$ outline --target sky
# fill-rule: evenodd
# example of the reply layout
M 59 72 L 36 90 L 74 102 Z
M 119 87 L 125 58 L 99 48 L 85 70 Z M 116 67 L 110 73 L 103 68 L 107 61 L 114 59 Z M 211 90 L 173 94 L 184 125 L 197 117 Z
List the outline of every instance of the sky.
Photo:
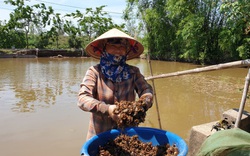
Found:
M 52 7 L 56 13 L 59 13 L 63 15 L 67 13 L 71 13 L 76 11 L 77 10 L 83 11 L 84 13 L 86 8 L 93 8 L 94 11 L 96 7 L 99 7 L 105 4 L 105 6 L 102 11 L 106 11 L 111 17 L 116 24 L 121 24 L 123 21 L 121 17 L 124 10 L 125 10 L 126 6 L 126 0 L 56 0 L 58 1 L 52 0 L 30 0 L 26 2 L 26 4 L 31 6 L 35 4 L 44 3 L 48 8 L 48 6 L 52 6 Z M 8 4 L 3 3 L 6 0 L 0 0 L 0 19 L 1 21 L 8 20 L 9 18 L 9 14 L 13 11 L 14 7 Z

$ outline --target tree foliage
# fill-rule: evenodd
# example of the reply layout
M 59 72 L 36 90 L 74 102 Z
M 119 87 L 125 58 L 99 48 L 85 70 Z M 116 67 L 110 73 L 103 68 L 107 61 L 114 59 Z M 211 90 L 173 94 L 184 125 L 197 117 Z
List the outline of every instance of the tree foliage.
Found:
M 2 31 L 0 38 L 6 39 L 7 32 L 13 32 L 17 34 L 21 33 L 26 35 L 22 46 L 15 46 L 18 47 L 24 47 L 29 48 L 29 46 L 39 48 L 44 48 L 51 47 L 55 44 L 55 48 L 60 48 L 59 41 L 59 36 L 69 36 L 68 44 L 68 48 L 81 48 L 86 45 L 86 43 L 93 39 L 95 37 L 114 27 L 119 28 L 124 28 L 124 24 L 118 25 L 113 23 L 113 21 L 109 16 L 107 12 L 103 11 L 104 6 L 96 7 L 95 10 L 91 8 L 86 8 L 86 11 L 83 13 L 78 10 L 70 14 L 64 15 L 73 19 L 71 20 L 63 20 L 63 15 L 62 17 L 59 13 L 55 13 L 52 7 L 46 7 L 44 3 L 37 4 L 30 6 L 25 4 L 25 0 L 6 0 L 5 3 L 13 5 L 15 7 L 14 11 L 10 13 L 10 20 L 4 25 L 0 25 L 0 29 L 4 29 L 6 31 Z M 5 41 L 0 47 L 1 48 L 9 48 L 13 46 L 8 44 Z M 60 45 L 64 47 L 66 45 Z M 77 21 L 77 23 L 74 22 Z
M 25 34 L 23 32 L 11 29 L 8 29 L 7 25 L 3 23 L 0 22 L 0 41 L 1 39 L 0 46 L 2 48 L 24 48 L 25 46 Z
M 142 41 L 146 50 L 153 59 L 177 61 L 184 61 L 202 64 L 214 64 L 223 62 L 250 58 L 250 5 L 249 0 L 174 0 L 127 0 L 126 8 L 124 11 L 123 17 L 127 23 L 119 25 L 113 23 L 112 19 L 107 12 L 103 11 L 105 6 L 93 8 L 86 8 L 85 12 L 76 11 L 66 15 L 70 20 L 64 20 L 64 16 L 54 12 L 53 7 L 47 7 L 42 3 L 30 6 L 25 4 L 25 0 L 5 0 L 5 3 L 13 5 L 15 8 L 10 15 L 10 20 L 6 22 L 0 21 L 0 40 L 1 38 L 0 48 L 9 48 L 13 47 L 22 48 L 27 47 L 46 48 L 51 47 L 58 48 L 62 47 L 71 48 L 82 48 L 93 39 L 108 30 L 114 27 L 122 29 L 130 35 Z M 62 45 L 59 44 L 60 36 L 68 36 L 68 45 Z
M 232 56 L 237 56 L 240 58 L 245 59 L 250 58 L 250 5 L 249 0 L 238 0 L 240 1 L 225 0 L 221 7 L 221 11 L 227 18 L 225 25 L 225 30 L 223 34 L 225 37 L 223 41 L 222 42 L 222 46 L 223 50 L 229 50 L 229 48 L 237 49 L 232 54 Z M 231 42 L 225 39 L 230 37 L 231 41 Z
M 124 26 L 122 25 L 120 26 L 113 23 L 112 19 L 109 17 L 110 18 L 105 17 L 108 15 L 107 12 L 104 12 L 103 9 L 106 6 L 99 6 L 101 7 L 96 7 L 95 10 L 91 8 L 86 8 L 86 12 L 84 13 L 83 13 L 78 10 L 75 10 L 77 11 L 70 14 L 68 14 L 65 16 L 72 17 L 76 20 L 77 20 L 78 26 L 77 28 L 69 27 L 73 25 L 68 22 L 67 22 L 66 26 L 65 24 L 66 33 L 71 36 L 77 36 L 75 35 L 82 36 L 86 36 L 86 38 L 85 42 L 87 42 L 87 43 L 98 36 L 102 34 L 108 30 L 114 27 L 118 28 L 122 28 Z
M 29 41 L 28 37 L 30 30 L 31 25 L 40 26 L 42 25 L 44 29 L 50 22 L 50 18 L 49 17 L 53 12 L 52 6 L 47 9 L 44 3 L 38 4 L 32 5 L 34 6 L 25 5 L 24 0 L 6 0 L 5 3 L 10 4 L 16 7 L 14 10 L 14 12 L 10 14 L 10 19 L 9 23 L 10 29 L 16 29 L 20 31 L 24 31 L 26 40 L 26 48 L 29 48 Z
M 249 19 L 250 5 L 249 0 L 241 0 L 237 1 L 231 0 L 188 0 L 190 1 L 182 0 L 127 0 L 128 5 L 127 8 L 132 7 L 132 6 L 138 10 L 137 15 L 139 15 L 144 27 L 146 31 L 145 37 L 146 37 L 148 49 L 151 54 L 154 58 L 165 60 L 178 60 L 204 64 L 213 64 L 223 62 L 249 58 L 249 49 L 250 41 L 249 37 L 250 27 L 250 17 Z

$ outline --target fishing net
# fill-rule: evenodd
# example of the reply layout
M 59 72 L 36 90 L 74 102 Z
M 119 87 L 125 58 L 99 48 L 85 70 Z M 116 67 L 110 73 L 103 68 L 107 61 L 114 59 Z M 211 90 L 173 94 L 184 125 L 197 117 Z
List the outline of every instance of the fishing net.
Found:
M 219 131 L 213 134 L 206 139 L 202 145 L 197 155 L 198 156 L 250 156 L 250 133 L 247 132 L 237 128 L 233 128 L 235 129 L 231 129 Z

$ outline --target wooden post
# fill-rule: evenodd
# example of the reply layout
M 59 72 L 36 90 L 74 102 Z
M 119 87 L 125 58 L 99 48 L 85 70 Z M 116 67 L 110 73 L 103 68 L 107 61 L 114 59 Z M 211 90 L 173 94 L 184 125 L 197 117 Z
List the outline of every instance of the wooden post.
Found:
M 155 102 L 156 103 L 156 107 L 158 118 L 159 128 L 162 129 L 160 117 L 159 108 L 157 99 L 155 87 L 154 83 L 154 79 L 150 80 L 152 81 L 154 96 Z M 147 57 L 150 70 L 151 76 L 153 76 L 152 66 L 151 65 L 150 54 L 148 53 Z
M 249 87 L 250 75 L 250 68 L 246 77 L 244 89 L 242 96 L 241 102 L 238 114 L 235 125 L 235 128 L 239 128 L 241 119 L 245 104 L 246 100 Z

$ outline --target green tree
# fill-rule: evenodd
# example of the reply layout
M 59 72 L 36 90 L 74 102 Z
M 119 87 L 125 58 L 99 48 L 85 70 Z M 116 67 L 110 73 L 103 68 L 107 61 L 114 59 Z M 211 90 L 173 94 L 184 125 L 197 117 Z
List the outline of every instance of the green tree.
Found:
M 66 23 L 64 25 L 64 31 L 69 37 L 68 43 L 70 47 L 75 48 L 80 48 L 80 45 L 82 44 L 79 45 L 80 42 L 81 44 L 81 38 L 77 37 L 80 32 L 79 28 L 75 26 L 74 25 L 72 21 L 66 21 Z
M 180 43 L 181 48 L 181 52 L 179 57 L 187 61 L 192 62 L 205 64 L 206 63 L 212 63 L 210 64 L 218 63 L 224 61 L 223 53 L 219 46 L 219 35 L 223 27 L 224 17 L 222 13 L 218 11 L 221 4 L 221 0 L 210 1 L 212 0 L 205 0 L 201 1 L 195 0 L 188 1 L 180 0 L 175 1 L 173 0 L 169 0 L 167 4 L 167 9 L 169 12 L 169 17 L 172 19 L 177 19 L 179 24 L 178 25 L 178 30 L 176 31 L 178 43 Z
M 136 17 L 141 20 L 146 31 L 144 35 L 146 37 L 148 48 L 154 58 L 158 59 L 175 60 L 179 60 L 203 64 L 214 64 L 227 61 L 236 60 L 242 58 L 249 58 L 249 40 L 250 42 L 249 35 L 250 30 L 249 23 L 249 19 L 250 5 L 249 0 L 242 0 L 238 1 L 230 0 L 188 0 L 190 1 L 182 0 L 127 0 L 128 5 L 124 16 L 129 19 L 131 8 L 136 8 L 138 12 L 137 12 Z
M 172 54 L 172 50 L 171 43 L 172 43 L 174 38 L 175 38 L 175 31 L 176 27 L 168 17 L 168 11 L 165 10 L 166 0 L 128 0 L 127 10 L 129 10 L 129 8 L 136 7 L 137 11 L 138 11 L 136 15 L 139 19 L 141 19 L 143 24 L 142 24 L 145 30 L 145 34 L 144 35 L 147 41 L 148 49 L 148 51 L 153 55 L 151 55 L 153 59 L 176 60 L 176 56 Z
M 32 6 L 26 5 L 25 6 L 24 0 L 6 0 L 5 2 L 6 4 L 10 4 L 16 7 L 14 10 L 14 12 L 10 14 L 10 19 L 8 23 L 9 23 L 10 29 L 16 29 L 21 30 L 25 32 L 26 44 L 26 48 L 29 48 L 28 36 L 29 34 L 31 25 L 33 24 L 36 26 L 42 26 L 45 28 L 50 22 L 49 16 L 53 13 L 53 11 L 52 7 L 46 8 L 45 4 L 41 3 L 42 4 L 36 4 Z
M 59 48 L 59 36 L 62 35 L 60 36 L 64 35 L 64 20 L 61 18 L 59 13 L 56 13 L 52 18 L 52 26 L 50 30 L 48 31 L 50 38 L 51 36 L 52 41 L 56 42 L 56 48 Z
M 103 8 L 106 6 L 99 6 L 101 7 L 96 7 L 96 9 L 95 10 L 91 8 L 86 8 L 86 12 L 84 13 L 82 13 L 78 10 L 77 9 L 75 13 L 73 13 L 66 15 L 72 17 L 77 20 L 78 24 L 79 31 L 78 35 L 81 36 L 86 36 L 87 38 L 87 42 L 100 35 L 110 29 L 114 27 L 122 27 L 113 23 L 112 19 L 109 17 L 107 12 L 103 11 Z
M 126 32 L 135 38 L 142 37 L 143 37 L 144 33 L 143 32 L 143 23 L 141 21 L 141 17 L 138 15 L 137 14 L 137 10 L 135 6 L 136 5 L 130 5 L 130 3 L 128 3 L 125 10 L 123 14 L 123 19 L 124 19 L 126 23 L 125 22 L 125 26 L 128 32 Z M 139 18 L 140 20 L 138 20 Z
M 224 51 L 230 51 L 229 55 L 233 58 L 240 59 L 238 58 L 245 59 L 250 58 L 250 5 L 249 0 L 242 0 L 236 1 L 228 0 L 224 0 L 222 5 L 220 9 L 224 15 L 227 19 L 225 23 L 223 32 L 221 34 L 222 38 L 220 46 L 221 46 Z
M 12 48 L 24 48 L 25 46 L 25 34 L 21 31 L 16 30 L 12 29 L 9 29 L 7 24 L 5 22 L 1 22 L 0 20 L 0 40 L 1 40 L 0 44 L 0 48 L 7 48 L 5 49 Z
M 50 39 L 50 34 L 47 32 L 42 32 L 42 33 L 38 35 L 40 36 L 38 36 L 34 45 L 36 48 L 44 49 L 50 44 L 49 37 Z

